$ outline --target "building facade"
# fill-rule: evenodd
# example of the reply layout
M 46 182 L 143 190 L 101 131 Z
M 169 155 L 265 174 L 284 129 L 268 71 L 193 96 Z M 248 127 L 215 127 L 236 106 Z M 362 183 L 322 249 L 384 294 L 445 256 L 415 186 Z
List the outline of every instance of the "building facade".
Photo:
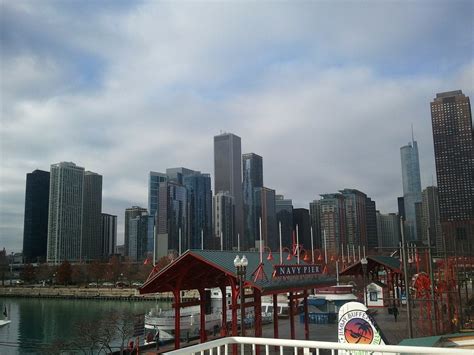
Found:
M 130 261 L 135 262 L 140 262 L 145 260 L 148 256 L 147 249 L 148 251 L 147 243 L 148 221 L 148 214 L 146 210 L 141 212 L 141 214 L 136 216 L 132 218 L 128 221 L 129 232 L 128 237 L 128 250 L 127 254 Z
M 215 185 L 214 192 L 216 194 L 220 192 L 226 192 L 232 196 L 235 205 L 234 209 L 235 221 L 233 224 L 234 227 L 233 244 L 237 245 L 237 236 L 243 237 L 243 203 L 242 188 L 241 147 L 241 138 L 231 133 L 225 133 L 214 137 L 214 180 Z
M 230 193 L 221 191 L 215 194 L 213 198 L 213 217 L 214 245 L 214 249 L 225 250 L 233 250 L 234 247 L 239 249 L 239 240 L 234 245 L 234 221 L 235 219 L 234 212 L 235 205 L 233 197 Z
M 132 247 L 131 245 L 132 241 L 130 241 L 130 236 L 134 234 L 131 233 L 131 223 L 130 225 L 131 220 L 137 218 L 135 217 L 141 216 L 148 215 L 147 209 L 139 206 L 133 206 L 125 210 L 124 231 L 124 256 L 132 256 L 128 253 L 132 248 L 136 249 L 136 245 Z M 148 235 L 148 229 L 147 231 L 147 237 Z
M 156 235 L 156 224 L 157 212 L 159 208 L 159 184 L 168 180 L 167 175 L 162 173 L 151 171 L 148 178 L 148 207 L 149 219 L 148 223 L 147 240 L 147 249 L 148 253 L 153 253 L 155 248 L 156 242 L 155 243 Z
M 48 227 L 49 190 L 50 182 L 50 173 L 42 170 L 35 170 L 31 173 L 28 173 L 26 177 L 25 205 L 23 243 L 23 254 L 26 262 L 44 262 L 46 259 L 47 249 Z
M 385 248 L 392 248 L 396 249 L 399 248 L 400 236 L 400 219 L 399 215 L 395 213 L 383 214 L 382 215 L 378 210 L 376 216 L 377 220 L 378 240 L 379 246 Z
M 83 198 L 82 238 L 81 247 L 81 259 L 86 261 L 100 259 L 102 256 L 101 248 L 102 244 L 102 230 L 101 228 L 102 218 L 101 214 L 102 210 L 102 176 L 96 173 L 88 171 L 85 171 L 84 175 Z
M 247 250 L 251 247 L 255 247 L 255 240 L 257 240 L 259 235 L 258 226 L 257 208 L 255 198 L 255 188 L 263 188 L 263 158 L 255 153 L 242 154 L 243 186 L 243 209 L 244 229 L 244 233 L 241 239 L 243 241 L 242 248 L 243 250 Z
M 432 126 L 439 201 L 440 218 L 443 236 L 445 240 L 446 248 L 449 253 L 461 251 L 473 255 L 474 251 L 474 138 L 472 123 L 472 114 L 469 97 L 465 96 L 460 90 L 437 94 L 431 105 Z
M 293 211 L 293 229 L 295 232 L 295 234 L 298 229 L 298 241 L 301 246 L 306 250 L 311 250 L 311 226 L 309 214 L 309 210 L 304 208 L 294 208 Z M 296 235 L 295 237 L 295 243 L 296 241 Z
M 188 193 L 189 209 L 189 247 L 192 249 L 201 249 L 201 246 L 208 250 L 212 245 L 212 200 L 211 179 L 209 174 L 202 174 L 199 172 L 183 176 L 183 184 L 186 188 Z
M 281 229 L 281 241 L 282 247 L 286 247 L 291 249 L 292 244 L 293 222 L 293 205 L 291 199 L 285 199 L 283 195 L 275 195 L 275 202 L 276 214 L 278 233 L 280 234 Z
M 115 254 L 117 238 L 117 216 L 103 213 L 101 215 L 101 254 L 103 259 L 107 259 L 114 254 Z
M 373 250 L 378 247 L 378 236 L 376 210 L 376 203 L 371 198 L 367 197 L 366 200 L 366 207 L 367 239 L 368 249 Z
M 355 246 L 355 248 L 368 248 L 367 227 L 367 212 L 366 205 L 367 197 L 365 193 L 355 189 L 344 189 L 339 192 L 344 196 L 345 210 L 345 223 L 346 227 L 345 236 L 346 243 Z
M 346 216 L 344 196 L 338 192 L 333 194 L 322 194 L 320 200 L 313 201 L 313 209 L 315 212 L 315 216 L 313 217 L 315 221 L 314 225 L 320 227 L 318 233 L 321 239 L 316 247 L 320 249 L 322 253 L 326 250 L 328 255 L 337 256 L 343 253 L 341 249 L 347 244 L 346 235 L 346 225 L 345 220 Z
M 254 196 L 258 233 L 256 234 L 256 238 L 252 247 L 260 248 L 260 220 L 261 222 L 261 236 L 264 247 L 269 247 L 273 252 L 279 249 L 279 242 L 277 229 L 276 210 L 275 190 L 264 187 L 258 187 L 254 189 Z
M 441 254 L 443 250 L 443 243 L 440 219 L 438 189 L 436 186 L 427 186 L 422 193 L 422 240 L 425 245 L 435 246 L 437 254 Z
M 82 224 L 83 212 L 83 195 L 84 169 L 71 162 L 63 162 L 51 165 L 50 172 L 49 206 L 48 209 L 48 236 L 47 259 L 48 263 L 58 264 L 65 260 L 72 262 L 76 261 L 80 261 L 81 255 Z
M 421 237 L 417 235 L 416 203 L 421 203 L 421 185 L 418 148 L 416 141 L 412 140 L 409 144 L 400 148 L 403 190 L 405 221 L 405 232 L 407 241 L 417 241 Z

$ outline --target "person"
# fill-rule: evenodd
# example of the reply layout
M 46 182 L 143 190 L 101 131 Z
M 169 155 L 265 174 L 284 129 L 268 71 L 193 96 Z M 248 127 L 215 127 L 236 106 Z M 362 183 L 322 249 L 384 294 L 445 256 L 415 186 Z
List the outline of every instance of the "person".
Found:
M 155 335 L 156 349 L 157 350 L 159 350 L 159 330 L 157 330 Z
M 398 313 L 399 313 L 398 309 L 394 304 L 393 309 L 393 311 L 392 312 L 394 316 L 395 322 L 397 322 Z

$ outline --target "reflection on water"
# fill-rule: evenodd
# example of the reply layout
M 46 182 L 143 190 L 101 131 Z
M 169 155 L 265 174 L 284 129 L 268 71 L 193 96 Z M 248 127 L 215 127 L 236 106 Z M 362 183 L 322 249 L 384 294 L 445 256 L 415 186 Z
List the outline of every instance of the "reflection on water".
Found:
M 12 323 L 0 329 L 0 354 L 28 354 L 49 353 L 55 342 L 70 342 L 75 336 L 75 324 L 86 321 L 98 321 L 110 314 L 144 314 L 154 307 L 169 309 L 170 303 L 159 303 L 152 301 L 141 302 L 94 300 L 39 299 L 19 298 L 0 298 L 0 305 L 2 310 L 6 307 Z

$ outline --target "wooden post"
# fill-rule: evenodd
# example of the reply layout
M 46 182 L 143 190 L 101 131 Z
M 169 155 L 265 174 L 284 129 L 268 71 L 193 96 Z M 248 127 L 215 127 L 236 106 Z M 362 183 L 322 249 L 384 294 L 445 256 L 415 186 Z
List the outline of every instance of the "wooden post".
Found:
M 261 292 L 255 288 L 253 289 L 254 297 L 255 321 L 255 337 L 260 338 L 262 335 L 262 319 L 261 312 L 262 314 L 261 301 Z M 260 355 L 260 346 L 256 345 L 256 355 Z
M 221 286 L 220 288 L 222 295 L 222 319 L 221 330 L 220 332 L 221 336 L 227 336 L 227 307 L 226 290 L 226 286 Z
M 178 289 L 173 290 L 173 291 L 175 307 L 175 349 L 179 349 L 180 347 L 180 313 L 181 305 L 180 294 L 180 290 Z
M 206 298 L 206 293 L 205 291 L 203 288 L 199 289 L 200 301 L 200 342 L 203 343 L 207 341 L 206 327 L 206 323 L 205 316 L 206 316 L 205 312 Z
M 308 294 L 307 290 L 304 290 L 304 311 L 305 317 L 304 315 L 305 329 L 305 339 L 308 340 L 309 340 L 309 322 L 308 303 Z
M 279 338 L 279 334 L 278 315 L 278 294 L 273 294 L 273 314 L 274 334 L 274 338 L 277 339 Z M 277 351 L 279 347 L 275 346 L 275 351 Z
M 291 291 L 289 294 L 289 309 L 290 327 L 290 339 L 295 339 L 295 332 L 294 313 L 293 298 L 293 294 Z

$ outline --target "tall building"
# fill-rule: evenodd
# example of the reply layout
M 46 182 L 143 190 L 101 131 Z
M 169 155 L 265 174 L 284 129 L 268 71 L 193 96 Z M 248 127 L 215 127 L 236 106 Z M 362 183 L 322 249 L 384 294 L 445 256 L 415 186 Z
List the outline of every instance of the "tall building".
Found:
M 367 227 L 367 213 L 366 207 L 367 197 L 365 193 L 355 189 L 344 189 L 339 192 L 344 196 L 345 210 L 345 216 L 346 232 L 345 236 L 347 244 L 354 245 L 357 249 L 360 245 L 361 249 L 365 246 L 366 250 L 368 248 Z
M 172 181 L 182 185 L 184 177 L 194 174 L 199 173 L 201 172 L 197 171 L 196 171 L 182 167 L 177 167 L 179 168 L 170 168 L 166 169 L 166 175 L 169 181 Z
M 203 243 L 204 248 L 207 249 L 211 248 L 212 244 L 212 200 L 211 179 L 209 174 L 203 174 L 199 172 L 193 172 L 195 173 L 185 175 L 183 178 L 183 184 L 186 188 L 188 192 L 189 212 L 189 248 L 194 249 L 201 249 L 201 243 Z
M 157 239 L 155 256 L 158 258 L 166 255 L 169 253 L 182 253 L 190 248 L 189 237 L 189 209 L 187 191 L 186 187 L 174 181 L 170 181 L 160 183 L 159 190 L 159 207 L 157 217 L 157 223 L 156 227 Z
M 146 210 L 128 220 L 128 249 L 127 254 L 130 260 L 130 261 L 139 262 L 144 260 L 148 257 L 147 252 L 148 249 L 147 244 L 148 218 L 148 214 Z
M 241 152 L 241 138 L 231 133 L 225 133 L 214 137 L 214 167 L 215 171 L 214 176 L 215 184 L 214 193 L 227 192 L 232 196 L 235 205 L 234 210 L 235 217 L 234 228 L 233 244 L 237 245 L 237 234 L 241 237 L 244 235 L 243 230 L 243 208 L 242 185 Z
M 117 237 L 117 216 L 103 213 L 102 212 L 101 217 L 101 251 L 102 258 L 106 259 L 114 254 L 115 254 Z
M 302 244 L 304 249 L 309 250 L 311 249 L 311 230 L 310 232 L 311 227 L 309 215 L 309 210 L 304 208 L 294 208 L 293 211 L 293 227 L 295 234 L 298 226 L 298 234 L 299 244 Z M 295 240 L 296 242 L 296 235 Z
M 321 248 L 322 244 L 321 239 L 322 241 L 321 232 L 322 231 L 321 224 L 321 208 L 320 201 L 318 200 L 313 200 L 309 205 L 310 220 L 311 226 L 313 233 L 313 240 L 314 248 Z
M 136 217 L 141 216 L 148 215 L 147 209 L 139 206 L 133 206 L 125 210 L 124 231 L 124 256 L 133 257 L 128 253 L 132 248 L 136 249 L 136 245 L 132 246 L 131 243 L 136 243 L 130 240 L 130 236 L 134 234 L 131 233 L 131 220 L 135 219 Z M 147 234 L 148 236 L 148 229 Z
M 261 219 L 261 230 L 263 246 L 267 246 L 274 251 L 278 250 L 279 246 L 279 242 L 277 230 L 276 211 L 275 194 L 275 190 L 264 187 L 259 187 L 254 189 L 254 196 L 256 216 L 257 218 L 258 233 L 252 247 L 256 247 L 260 248 L 259 239 L 260 241 L 260 229 L 259 222 Z
M 400 235 L 400 217 L 396 213 L 382 214 L 378 211 L 376 213 L 377 222 L 378 238 L 378 243 L 380 247 L 397 248 L 399 247 Z
M 147 252 L 152 253 L 154 252 L 155 245 L 156 231 L 155 231 L 157 212 L 159 208 L 158 201 L 159 203 L 159 184 L 168 180 L 167 175 L 162 173 L 152 171 L 149 173 L 148 186 L 148 208 L 149 216 L 147 236 Z
M 101 215 L 102 205 L 102 176 L 94 172 L 86 171 L 84 174 L 83 197 L 82 239 L 81 246 L 81 260 L 93 260 L 100 259 L 102 256 L 101 250 L 102 242 L 102 232 L 101 227 L 102 219 Z
M 23 254 L 26 262 L 32 262 L 45 261 L 47 252 L 48 220 L 49 191 L 50 179 L 50 173 L 42 170 L 35 170 L 31 173 L 28 173 L 26 177 L 25 207 L 24 222 L 23 247 Z
M 263 166 L 262 157 L 254 153 L 242 154 L 243 184 L 243 203 L 244 233 L 241 237 L 243 244 L 242 249 L 247 250 L 251 247 L 255 247 L 255 240 L 257 240 L 259 232 L 258 229 L 258 220 L 255 202 L 255 188 L 263 188 Z
M 439 198 L 440 219 L 443 234 L 448 252 L 461 251 L 474 255 L 474 137 L 472 122 L 472 115 L 469 97 L 465 96 L 460 90 L 437 94 L 431 105 L 432 126 Z
M 226 192 L 217 192 L 213 198 L 213 216 L 214 244 L 214 249 L 233 250 L 234 247 L 238 247 L 238 240 L 235 245 L 233 240 L 234 232 L 234 219 L 235 221 L 234 211 L 235 205 L 233 196 Z
M 320 230 L 318 233 L 321 239 L 317 247 L 323 250 L 326 248 L 328 255 L 332 255 L 337 256 L 342 253 L 341 248 L 347 244 L 346 233 L 346 225 L 345 220 L 346 216 L 344 196 L 338 192 L 333 194 L 322 194 L 320 200 L 313 201 L 313 210 L 318 211 L 320 215 L 315 215 L 313 219 L 320 218 L 315 224 L 320 226 Z
M 405 225 L 406 241 L 416 241 L 420 238 L 417 234 L 417 229 L 416 208 L 415 204 L 421 202 L 421 183 L 417 142 L 413 140 L 407 145 L 400 148 L 402 175 L 403 190 L 405 221 Z
M 441 254 L 443 250 L 443 244 L 440 220 L 438 189 L 436 186 L 429 186 L 423 190 L 422 195 L 422 241 L 428 246 L 428 238 L 430 241 L 432 246 L 436 246 L 436 250 L 438 254 Z
M 61 162 L 50 166 L 50 185 L 49 202 L 48 225 L 48 235 L 47 262 L 58 264 L 65 260 L 72 262 L 80 260 L 81 254 L 82 221 L 83 215 L 83 196 L 84 168 L 77 166 L 71 162 Z
M 401 219 L 405 220 L 405 211 L 404 198 L 402 197 L 398 197 L 397 200 L 398 210 L 398 214 Z
M 367 239 L 368 249 L 374 249 L 378 247 L 377 223 L 376 212 L 376 203 L 371 198 L 367 197 L 366 200 L 366 207 Z
M 291 199 L 285 199 L 283 195 L 276 195 L 275 198 L 277 226 L 278 234 L 281 225 L 281 231 L 282 247 L 287 247 L 291 249 L 292 244 L 293 222 L 293 205 Z

